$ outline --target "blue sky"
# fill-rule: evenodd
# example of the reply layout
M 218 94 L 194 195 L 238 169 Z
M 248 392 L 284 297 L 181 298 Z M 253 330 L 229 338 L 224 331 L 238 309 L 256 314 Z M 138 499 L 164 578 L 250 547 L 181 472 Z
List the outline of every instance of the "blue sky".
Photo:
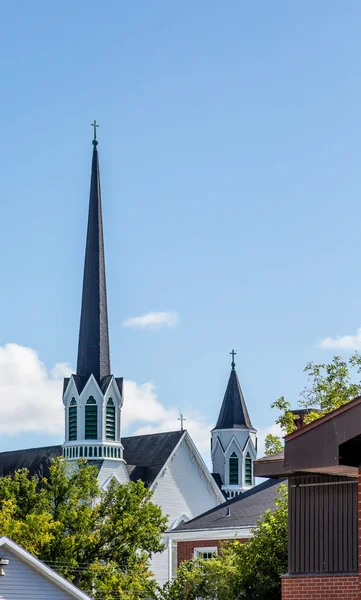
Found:
M 360 173 L 361 101 L 359 28 L 361 8 L 359 1 L 278 2 L 208 1 L 152 2 L 86 1 L 54 3 L 37 0 L 27 3 L 16 0 L 3 6 L 0 27 L 1 101 L 1 156 L 0 251 L 2 257 L 0 307 L 0 346 L 12 343 L 33 350 L 49 371 L 58 362 L 75 366 L 91 159 L 91 121 L 97 118 L 103 202 L 113 373 L 141 385 L 152 381 L 151 392 L 167 411 L 182 407 L 186 415 L 197 412 L 205 425 L 214 424 L 229 375 L 231 348 L 237 348 L 237 369 L 254 425 L 265 430 L 276 418 L 269 406 L 282 393 L 294 404 L 304 383 L 303 368 L 308 360 L 328 361 L 337 350 L 317 348 L 320 339 L 354 334 L 361 325 Z M 62 442 L 62 434 L 55 430 L 7 427 L 4 411 L 0 449 Z M 121 326 L 125 319 L 161 310 L 179 314 L 178 326 L 151 330 Z M 15 372 L 10 384 L 0 386 L 2 405 L 12 404 L 18 378 L 22 359 L 14 370 L 4 349 L 3 373 Z M 147 426 L 146 418 L 129 425 L 128 432 Z M 16 415 L 27 400 L 17 398 Z M 340 350 L 347 357 L 349 347 Z

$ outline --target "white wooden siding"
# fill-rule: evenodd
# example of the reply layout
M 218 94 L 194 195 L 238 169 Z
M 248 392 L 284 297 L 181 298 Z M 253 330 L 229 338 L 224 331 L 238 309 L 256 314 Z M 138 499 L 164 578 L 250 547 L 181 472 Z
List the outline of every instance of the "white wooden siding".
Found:
M 99 487 L 102 488 L 112 475 L 115 475 L 117 480 L 121 483 L 125 483 L 129 482 L 129 476 L 124 463 L 121 461 L 107 459 L 103 461 L 103 463 L 98 474 L 98 479 Z
M 197 461 L 186 442 L 182 442 L 175 454 L 173 460 L 169 461 L 167 469 L 159 479 L 152 501 L 160 506 L 164 515 L 168 515 L 168 523 L 172 524 L 180 514 L 185 514 L 190 519 L 218 505 L 218 501 L 214 492 L 209 486 L 208 481 L 202 473 Z M 168 548 L 163 553 L 155 554 L 152 559 L 151 568 L 158 583 L 163 586 L 168 580 Z
M 9 564 L 3 567 L 6 575 L 0 577 L 0 600 L 65 600 L 74 599 L 74 596 L 61 589 L 53 582 L 49 580 L 43 575 L 23 562 L 20 558 L 6 548 L 2 551 L 2 556 L 10 560 Z

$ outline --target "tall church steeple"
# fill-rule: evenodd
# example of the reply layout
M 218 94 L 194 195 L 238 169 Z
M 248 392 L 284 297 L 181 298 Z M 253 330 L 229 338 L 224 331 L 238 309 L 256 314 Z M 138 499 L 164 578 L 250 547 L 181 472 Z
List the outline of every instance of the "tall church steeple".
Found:
M 223 492 L 227 498 L 234 496 L 254 485 L 253 465 L 257 452 L 257 442 L 256 431 L 251 422 L 235 367 L 235 358 L 236 352 L 232 350 L 232 356 L 231 371 L 216 425 L 212 432 L 212 456 L 213 472 L 221 479 Z
M 63 401 L 65 409 L 65 442 L 63 446 L 63 456 L 68 459 L 89 458 L 93 460 L 100 460 L 114 461 L 114 472 L 118 474 L 119 480 L 127 478 L 123 457 L 123 447 L 121 443 L 121 410 L 123 402 L 123 378 L 116 378 L 111 374 L 110 361 L 107 302 L 105 268 L 98 148 L 98 142 L 96 138 L 96 121 L 93 122 L 94 133 L 88 220 L 83 281 L 77 365 L 77 373 L 64 380 Z
M 82 297 L 77 366 L 77 375 L 86 380 L 93 374 L 98 383 L 105 377 L 111 375 L 110 362 L 108 320 L 103 231 L 99 162 L 96 134 L 96 121 L 94 127 L 93 152 L 90 191 L 87 234 L 84 269 Z

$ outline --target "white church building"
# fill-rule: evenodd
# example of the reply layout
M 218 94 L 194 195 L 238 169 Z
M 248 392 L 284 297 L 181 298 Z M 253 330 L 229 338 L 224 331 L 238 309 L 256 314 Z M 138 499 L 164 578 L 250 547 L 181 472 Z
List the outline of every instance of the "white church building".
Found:
M 113 477 L 120 483 L 141 480 L 154 492 L 153 500 L 169 518 L 169 530 L 221 504 L 224 500 L 254 486 L 253 462 L 256 457 L 256 432 L 251 423 L 233 363 L 230 378 L 216 427 L 212 432 L 212 450 L 213 474 L 210 473 L 186 430 L 121 438 L 121 418 L 124 399 L 122 378 L 112 375 L 110 363 L 108 320 L 98 146 L 98 142 L 94 134 L 89 206 L 77 364 L 76 373 L 64 380 L 63 401 L 65 412 L 65 440 L 63 445 L 0 453 L 0 475 L 8 475 L 20 468 L 28 468 L 31 474 L 48 475 L 50 459 L 62 455 L 66 460 L 75 461 L 82 457 L 98 467 L 99 486 L 104 489 Z M 173 577 L 176 567 L 176 552 L 172 539 L 167 537 L 167 550 L 152 557 L 152 570 L 160 586 Z

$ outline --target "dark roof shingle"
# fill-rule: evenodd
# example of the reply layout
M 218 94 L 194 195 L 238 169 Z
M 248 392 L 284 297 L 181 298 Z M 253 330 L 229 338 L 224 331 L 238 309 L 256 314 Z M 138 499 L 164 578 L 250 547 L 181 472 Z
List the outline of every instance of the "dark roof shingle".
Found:
M 278 496 L 278 487 L 281 481 L 268 479 L 250 490 L 210 510 L 187 522 L 181 524 L 171 532 L 211 529 L 219 529 L 233 527 L 251 527 L 255 526 L 260 517 L 268 509 L 275 510 L 276 506 L 275 502 Z M 229 509 L 229 516 L 227 516 L 227 509 Z
M 127 463 L 127 469 L 131 480 L 136 481 L 140 479 L 148 486 L 152 484 L 183 435 L 183 431 L 170 432 L 126 437 L 121 439 L 124 447 L 124 458 Z M 31 475 L 49 477 L 49 467 L 51 459 L 62 455 L 62 445 L 11 451 L 0 453 L 0 476 L 12 475 L 18 469 L 27 468 Z M 89 463 L 94 464 L 100 467 L 103 459 L 89 461 Z

